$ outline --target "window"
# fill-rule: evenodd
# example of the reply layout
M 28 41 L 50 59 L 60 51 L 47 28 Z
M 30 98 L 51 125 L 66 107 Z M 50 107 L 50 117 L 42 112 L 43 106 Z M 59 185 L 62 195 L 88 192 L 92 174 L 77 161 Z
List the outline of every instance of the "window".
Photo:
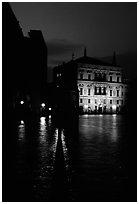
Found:
M 95 104 L 97 104 L 97 99 L 95 99 Z
M 88 89 L 88 95 L 90 95 L 90 89 Z
M 80 95 L 84 94 L 83 93 L 83 88 L 80 88 Z
M 83 79 L 83 74 L 81 72 L 80 77 L 80 79 Z
M 112 76 L 110 76 L 110 82 L 112 82 Z
M 117 104 L 119 104 L 119 100 L 117 100 Z
M 90 103 L 90 99 L 88 99 L 88 103 Z
M 80 103 L 84 102 L 83 101 L 83 99 L 80 99 Z
M 117 77 L 117 82 L 119 82 L 119 77 Z
M 119 90 L 117 90 L 117 97 L 119 97 Z
M 97 87 L 97 94 L 99 94 L 99 87 Z
M 101 87 L 101 94 L 104 94 L 104 87 Z
M 110 96 L 112 96 L 112 90 L 110 90 Z
M 104 99 L 104 104 L 106 104 L 106 99 Z
M 112 104 L 112 100 L 110 100 L 110 104 Z
M 88 74 L 88 80 L 91 80 L 91 76 L 92 75 Z

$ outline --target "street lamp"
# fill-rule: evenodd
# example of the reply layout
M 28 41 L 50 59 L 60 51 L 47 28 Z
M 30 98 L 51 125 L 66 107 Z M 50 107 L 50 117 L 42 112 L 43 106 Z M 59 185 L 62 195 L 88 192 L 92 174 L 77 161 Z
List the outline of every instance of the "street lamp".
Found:
M 24 103 L 24 101 L 20 101 L 20 104 L 23 105 Z
M 45 107 L 45 103 L 43 103 L 41 105 L 43 109 Z

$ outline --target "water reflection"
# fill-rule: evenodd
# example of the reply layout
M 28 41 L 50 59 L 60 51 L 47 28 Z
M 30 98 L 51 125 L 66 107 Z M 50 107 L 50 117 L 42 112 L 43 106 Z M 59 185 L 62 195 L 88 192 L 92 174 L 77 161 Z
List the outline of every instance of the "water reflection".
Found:
M 39 126 L 39 130 L 38 139 L 39 143 L 35 144 L 37 145 L 36 148 L 37 157 L 38 157 L 34 171 L 34 176 L 35 180 L 34 185 L 35 199 L 39 201 L 44 201 L 49 199 L 49 191 L 51 187 L 54 168 L 55 159 L 56 149 L 58 137 L 58 129 L 53 129 L 51 123 L 52 123 L 51 118 L 41 117 L 40 119 Z M 43 192 L 47 191 L 46 192 L 46 193 Z
M 76 139 L 77 133 L 75 125 L 70 124 L 69 126 L 61 130 L 61 138 L 68 181 L 70 192 L 75 201 L 83 201 L 85 198 L 93 201 L 92 196 L 99 202 L 99 195 L 109 197 L 108 192 L 116 195 L 117 191 L 120 195 L 122 179 L 120 176 L 119 171 L 119 164 L 122 166 L 120 162 L 120 153 L 119 146 L 123 132 L 121 131 L 123 123 L 122 117 L 117 115 L 84 115 L 79 117 L 79 133 Z M 20 179 L 26 179 L 27 173 L 28 171 L 28 181 L 33 187 L 33 201 L 51 201 L 49 196 L 51 192 L 52 187 L 57 145 L 58 139 L 58 128 L 55 127 L 51 117 L 42 117 L 36 122 L 36 126 L 32 123 L 32 128 L 28 128 L 28 124 L 21 120 L 18 126 L 18 139 L 19 143 L 18 160 L 18 172 L 20 172 Z M 116 189 L 116 193 L 112 191 L 112 189 Z M 26 130 L 24 129 L 26 124 Z M 24 169 L 28 167 L 28 170 Z
M 24 143 L 25 141 L 25 125 L 23 120 L 22 119 L 19 123 L 18 128 L 18 140 L 20 143 Z
M 68 170 L 69 166 L 69 160 L 68 154 L 67 150 L 68 152 L 65 139 L 64 130 L 63 128 L 61 132 L 61 137 L 63 149 L 64 157 L 67 170 Z

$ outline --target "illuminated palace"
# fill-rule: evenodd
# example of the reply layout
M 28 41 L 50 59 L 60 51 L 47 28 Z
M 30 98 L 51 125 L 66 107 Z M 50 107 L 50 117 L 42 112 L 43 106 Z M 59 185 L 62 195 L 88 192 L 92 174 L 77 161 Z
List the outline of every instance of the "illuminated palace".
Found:
M 78 106 L 80 113 L 118 113 L 123 112 L 126 101 L 127 89 L 127 85 L 124 81 L 122 70 L 122 68 L 116 65 L 115 53 L 114 55 L 112 64 L 109 64 L 100 60 L 86 56 L 86 48 L 84 51 L 84 56 L 80 58 L 76 59 L 72 59 L 72 62 L 66 63 L 70 65 L 68 66 L 71 70 L 71 72 L 73 72 L 71 67 L 69 66 L 73 64 L 74 64 L 74 69 L 77 69 L 76 73 L 74 70 L 74 75 L 76 75 L 76 82 L 77 88 L 79 92 L 78 102 Z M 59 77 L 62 81 L 62 68 L 58 67 L 60 68 L 55 69 L 55 78 L 58 78 L 57 82 L 59 81 Z M 63 65 L 63 69 L 67 70 L 66 64 Z M 73 90 L 76 90 L 76 86 L 74 86 Z M 71 75 L 67 75 L 68 78 Z

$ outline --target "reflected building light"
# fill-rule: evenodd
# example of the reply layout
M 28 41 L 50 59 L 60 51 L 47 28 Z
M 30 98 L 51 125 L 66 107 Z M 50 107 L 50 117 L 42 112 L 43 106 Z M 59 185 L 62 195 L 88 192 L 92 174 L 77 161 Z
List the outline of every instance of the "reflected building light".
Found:
M 113 128 L 112 131 L 111 138 L 112 142 L 117 142 L 118 135 L 117 128 Z
M 45 117 L 41 117 L 40 119 L 40 123 L 41 125 L 45 125 L 46 124 Z
M 25 128 L 24 121 L 21 120 L 21 122 L 18 126 L 18 141 L 22 141 L 23 142 L 25 138 Z
M 55 139 L 53 144 L 51 148 L 51 149 L 53 153 L 53 157 L 55 161 L 55 156 L 56 150 L 58 139 L 58 128 L 56 128 L 54 136 L 54 140 Z
M 102 117 L 104 115 L 101 114 L 98 116 Z
M 46 141 L 46 124 L 45 117 L 41 117 L 40 120 L 40 129 L 39 133 L 40 137 L 40 142 L 42 143 Z
M 118 115 L 114 114 L 113 113 L 113 117 L 116 117 Z
M 62 129 L 61 133 L 61 137 L 62 143 L 63 148 L 64 156 L 66 167 L 67 169 L 69 167 L 68 162 L 69 160 L 67 150 L 65 139 L 64 131 Z
M 24 101 L 20 101 L 20 104 L 23 105 L 24 103 Z

